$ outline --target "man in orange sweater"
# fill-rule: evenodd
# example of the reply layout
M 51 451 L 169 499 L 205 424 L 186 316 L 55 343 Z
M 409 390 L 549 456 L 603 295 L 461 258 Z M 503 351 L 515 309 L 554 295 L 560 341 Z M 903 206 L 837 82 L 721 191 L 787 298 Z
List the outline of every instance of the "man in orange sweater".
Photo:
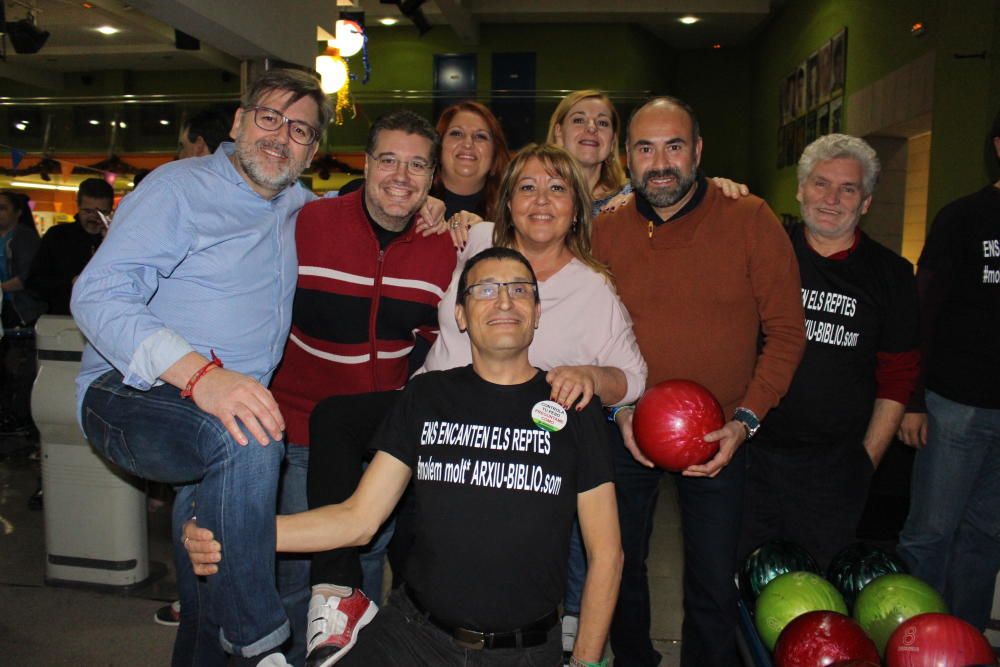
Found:
M 806 345 L 798 266 L 789 239 L 766 203 L 753 196 L 730 201 L 698 171 L 703 144 L 693 109 L 676 98 L 655 98 L 638 109 L 629 122 L 627 143 L 628 164 L 636 196 L 629 204 L 595 222 L 593 254 L 610 266 L 620 295 L 632 317 L 639 346 L 649 366 L 648 387 L 669 379 L 691 379 L 707 387 L 718 399 L 731 420 L 705 438 L 720 443 L 719 454 L 703 465 L 691 466 L 677 476 L 684 543 L 684 615 L 681 664 L 686 667 L 730 667 L 737 664 L 737 592 L 733 582 L 747 462 L 742 446 L 787 389 Z M 660 659 L 649 638 L 650 606 L 645 564 L 661 473 L 638 449 L 632 434 L 632 410 L 625 408 L 615 412 L 624 443 L 616 449 L 616 481 L 625 561 L 621 589 L 610 636 L 617 666 L 656 665 Z

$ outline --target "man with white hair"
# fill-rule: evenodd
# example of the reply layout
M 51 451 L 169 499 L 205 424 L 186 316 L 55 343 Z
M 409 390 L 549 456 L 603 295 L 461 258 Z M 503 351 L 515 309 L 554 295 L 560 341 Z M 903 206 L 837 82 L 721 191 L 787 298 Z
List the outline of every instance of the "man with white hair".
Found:
M 765 541 L 781 537 L 802 545 L 825 567 L 838 550 L 852 542 L 866 502 L 870 479 L 897 430 L 918 374 L 918 304 L 912 265 L 862 232 L 858 223 L 869 209 L 881 166 L 874 150 L 860 138 L 835 133 L 816 140 L 805 149 L 798 164 L 798 191 L 803 223 L 792 226 L 789 231 L 800 269 L 807 342 L 806 352 L 785 397 L 756 434 L 750 460 L 741 548 L 743 554 Z

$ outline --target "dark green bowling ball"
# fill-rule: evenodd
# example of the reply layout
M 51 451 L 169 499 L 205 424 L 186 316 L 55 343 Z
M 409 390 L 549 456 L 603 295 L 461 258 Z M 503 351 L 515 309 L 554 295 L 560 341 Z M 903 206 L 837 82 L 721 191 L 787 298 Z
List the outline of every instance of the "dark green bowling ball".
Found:
M 804 571 L 821 574 L 817 563 L 805 549 L 791 542 L 783 540 L 773 540 L 762 545 L 756 549 L 747 557 L 740 574 L 740 588 L 750 600 L 755 600 L 767 584 L 780 575 L 794 571 Z
M 881 548 L 862 542 L 858 542 L 847 547 L 838 553 L 831 562 L 827 572 L 827 578 L 842 594 L 850 609 L 853 607 L 858 595 L 867 584 L 876 578 L 885 574 L 907 573 L 906 567 L 897 556 Z

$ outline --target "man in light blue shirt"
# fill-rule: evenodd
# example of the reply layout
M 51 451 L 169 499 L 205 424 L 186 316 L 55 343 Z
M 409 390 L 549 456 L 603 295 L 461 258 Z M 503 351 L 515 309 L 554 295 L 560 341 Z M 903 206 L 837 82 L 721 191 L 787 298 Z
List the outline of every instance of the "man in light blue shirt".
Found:
M 285 665 L 276 652 L 290 631 L 274 582 L 274 513 L 279 470 L 283 456 L 283 416 L 266 386 L 279 361 L 289 326 L 297 269 L 294 236 L 294 216 L 312 196 L 296 180 L 311 160 L 332 112 L 317 80 L 306 73 L 276 69 L 263 74 L 248 92 L 232 126 L 236 144 L 224 143 L 214 155 L 167 164 L 153 172 L 140 188 L 123 201 L 110 233 L 75 285 L 71 309 L 88 342 L 77 386 L 81 423 L 92 445 L 105 457 L 139 477 L 179 485 L 174 512 L 175 550 L 182 615 L 173 664 L 219 662 L 217 643 L 241 665 Z M 180 543 L 180 528 L 196 511 L 199 521 L 227 535 L 227 566 L 220 577 L 198 585 Z M 218 627 L 218 636 L 207 642 L 206 629 Z

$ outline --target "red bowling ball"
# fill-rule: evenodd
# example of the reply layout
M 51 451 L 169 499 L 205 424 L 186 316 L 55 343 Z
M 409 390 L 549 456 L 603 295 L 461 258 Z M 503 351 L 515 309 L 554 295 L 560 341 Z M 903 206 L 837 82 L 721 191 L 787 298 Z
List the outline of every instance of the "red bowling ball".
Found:
M 968 667 L 976 665 L 996 665 L 996 657 L 992 648 L 982 633 L 965 621 L 954 616 L 940 613 L 925 613 L 913 617 L 903 622 L 891 635 L 885 650 L 886 667 Z
M 706 388 L 690 380 L 670 380 L 659 383 L 645 392 L 636 407 L 633 422 L 633 429 L 637 444 L 644 454 L 658 466 L 671 471 L 680 471 L 690 466 L 704 463 L 713 457 L 719 449 L 718 443 L 704 441 L 703 436 L 722 427 L 725 422 L 720 404 Z
M 790 622 L 780 634 L 774 651 L 775 667 L 825 667 L 855 660 L 864 665 L 867 661 L 879 665 L 879 655 L 875 644 L 865 633 L 858 623 L 846 615 L 830 611 L 814 611 L 801 615 Z

